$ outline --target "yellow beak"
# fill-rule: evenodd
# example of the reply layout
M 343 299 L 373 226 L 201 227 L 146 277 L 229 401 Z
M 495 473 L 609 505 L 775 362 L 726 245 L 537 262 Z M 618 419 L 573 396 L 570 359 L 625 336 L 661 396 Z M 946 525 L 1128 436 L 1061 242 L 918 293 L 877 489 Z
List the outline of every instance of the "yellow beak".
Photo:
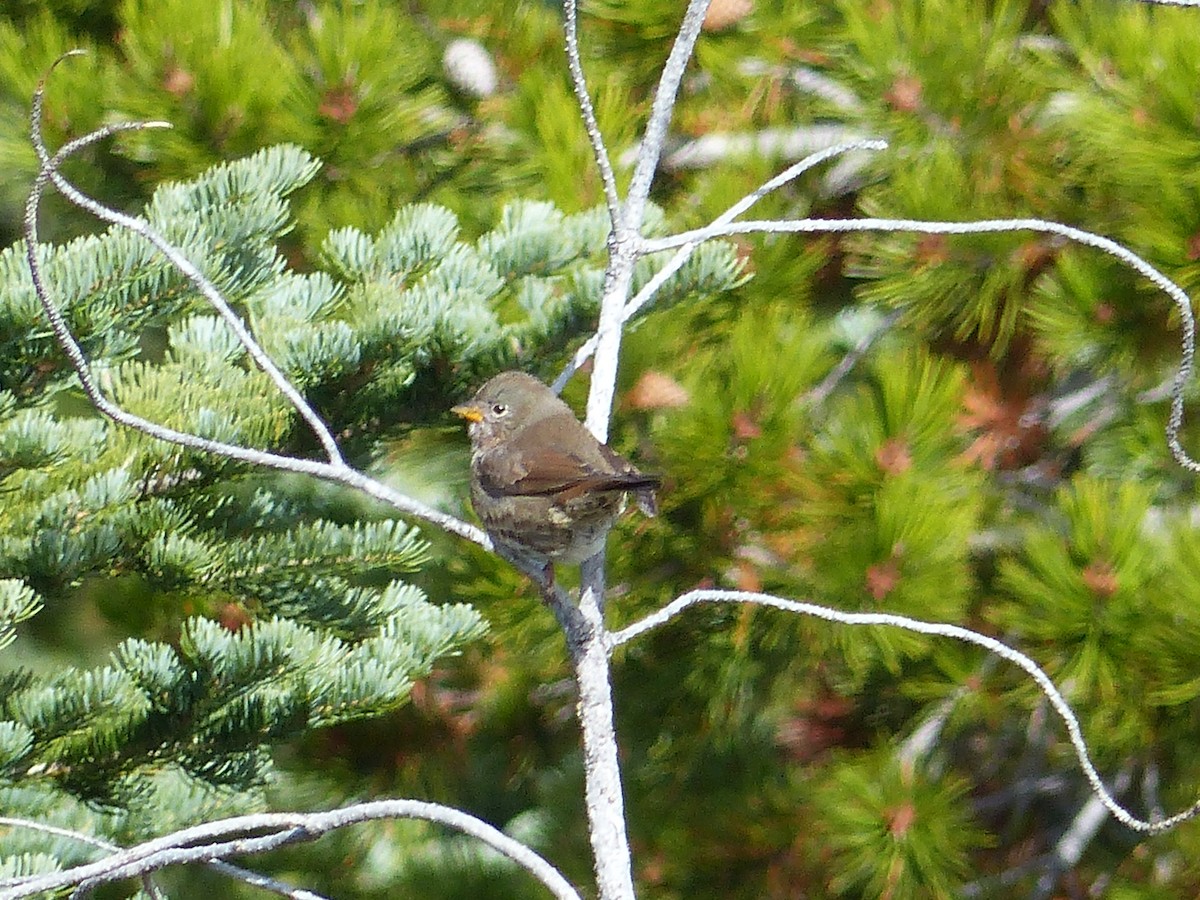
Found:
M 479 408 L 471 405 L 462 405 L 451 408 L 451 412 L 473 423 L 479 423 L 483 421 L 483 415 Z

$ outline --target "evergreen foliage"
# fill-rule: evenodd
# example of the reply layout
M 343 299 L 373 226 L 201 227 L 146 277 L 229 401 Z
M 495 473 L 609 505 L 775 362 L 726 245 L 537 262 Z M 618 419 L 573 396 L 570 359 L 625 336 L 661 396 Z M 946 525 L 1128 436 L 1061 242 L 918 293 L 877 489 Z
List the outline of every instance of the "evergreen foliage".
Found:
M 1194 530 L 1195 478 L 1172 464 L 1162 433 L 1179 323 L 1171 303 L 1112 259 L 1044 235 L 920 236 L 901 234 L 753 238 L 706 246 L 627 337 L 614 445 L 666 479 L 657 519 L 622 519 L 610 544 L 611 617 L 626 622 L 697 585 L 759 589 L 856 611 L 881 610 L 971 626 L 1028 650 L 1066 692 L 1103 775 L 1137 813 L 1180 809 L 1198 792 L 1200 545 Z M 580 885 L 592 878 L 580 806 L 582 766 L 560 633 L 527 582 L 498 560 L 401 523 L 355 497 L 148 440 L 95 416 L 47 330 L 16 243 L 0 255 L 0 808 L 121 843 L 236 810 L 332 807 L 360 794 L 428 797 L 464 807 L 526 839 Z M 48 130 L 54 144 L 111 118 L 161 118 L 176 125 L 89 149 L 66 173 L 114 206 L 138 209 L 224 290 L 259 341 L 331 425 L 351 461 L 394 473 L 412 493 L 461 504 L 465 444 L 447 437 L 445 408 L 502 367 L 551 375 L 594 324 L 609 224 L 562 60 L 556 10 L 534 2 L 396 4 L 237 0 L 211 5 L 128 1 L 11 5 L 0 26 L 0 213 L 11 236 L 33 167 L 25 119 L 32 86 L 63 49 L 90 47 L 51 79 Z M 613 675 L 639 895 L 648 898 L 1020 896 L 1100 892 L 1127 898 L 1189 897 L 1200 891 L 1196 825 L 1140 842 L 1111 821 L 1086 838 L 1078 860 L 1057 856 L 1091 797 L 1061 731 L 1026 678 L 974 649 L 885 629 L 848 629 L 756 608 L 701 606 L 618 651 Z M 818 169 L 758 202 L 753 217 L 1051 218 L 1120 239 L 1191 291 L 1198 287 L 1197 12 L 1108 2 L 759 2 L 702 37 L 679 99 L 650 231 L 658 235 L 708 222 L 822 134 L 886 137 L 889 152 Z M 185 430 L 303 457 L 316 451 L 301 422 L 189 284 L 140 239 L 116 230 L 87 236 L 80 214 L 52 202 L 43 216 L 47 278 L 106 391 L 130 410 Z M 529 882 L 486 852 L 423 823 L 357 830 L 262 862 L 295 883 L 345 897 L 527 896 Z M 584 3 L 584 64 L 619 180 L 681 13 L 677 0 Z M 499 64 L 499 93 L 483 99 L 457 92 L 441 66 L 442 46 L 459 34 L 480 38 Z M 89 857 L 79 843 L 14 829 L 0 834 L 2 872 L 42 871 Z M 218 874 L 184 870 L 175 884 L 243 896 Z M 869 336 L 864 357 L 827 392 L 823 380 Z M 700 165 L 673 154 L 705 140 L 721 150 Z M 1198 442 L 1190 385 L 1185 447 Z M 639 284 L 662 262 L 643 260 Z

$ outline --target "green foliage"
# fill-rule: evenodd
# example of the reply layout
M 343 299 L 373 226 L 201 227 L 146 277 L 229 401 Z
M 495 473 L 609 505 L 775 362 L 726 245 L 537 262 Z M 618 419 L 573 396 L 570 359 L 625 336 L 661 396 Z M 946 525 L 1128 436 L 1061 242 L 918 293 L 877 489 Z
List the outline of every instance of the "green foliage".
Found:
M 971 584 L 969 535 L 977 529 L 982 502 L 980 474 L 961 466 L 955 420 L 961 402 L 962 378 L 954 368 L 916 354 L 881 352 L 857 391 L 848 395 L 811 437 L 808 462 L 799 478 L 797 522 L 808 583 L 819 600 L 847 609 L 884 609 L 924 619 L 959 622 L 965 613 Z M 868 634 L 836 631 L 833 636 L 846 653 L 847 671 L 854 673 L 852 684 L 871 674 L 872 666 L 881 663 L 896 673 L 901 655 L 925 653 L 926 640 L 892 630 L 874 630 Z
M 326 401 L 352 419 L 390 422 L 399 411 L 427 403 L 430 415 L 445 409 L 453 395 L 468 391 L 497 370 L 528 365 L 534 358 L 562 348 L 597 312 L 603 271 L 601 254 L 609 227 L 606 213 L 599 209 L 567 216 L 548 203 L 522 203 L 506 207 L 497 226 L 473 244 L 459 240 L 457 219 L 444 209 L 423 205 L 404 208 L 374 239 L 352 228 L 332 232 L 323 248 L 326 261 L 340 275 L 345 292 L 338 318 L 354 343 L 357 368 L 329 385 L 340 392 Z M 720 291 L 737 282 L 740 270 L 730 246 L 719 245 L 676 273 L 664 287 L 664 302 Z M 664 260 L 648 260 L 638 273 L 638 282 L 646 281 Z M 293 329 L 287 338 L 295 344 L 302 340 Z M 323 397 L 319 386 L 313 385 L 314 395 Z
M 197 7 L 181 0 L 166 3 L 126 0 L 110 5 L 111 26 L 95 29 L 94 8 L 76 13 L 5 13 L 0 19 L 0 47 L 5 49 L 0 92 L 0 158 L 14 177 L 5 181 L 3 223 L 15 235 L 22 183 L 32 175 L 34 160 L 23 123 L 34 86 L 56 56 L 77 46 L 92 50 L 88 61 L 69 65 L 56 77 L 49 105 L 50 141 L 94 127 L 106 116 L 171 122 L 173 131 L 145 141 L 140 135 L 121 138 L 116 159 L 88 154 L 98 171 L 85 172 L 85 187 L 120 205 L 146 197 L 145 186 L 196 175 L 216 163 L 275 143 L 300 143 L 327 163 L 325 169 L 297 204 L 300 243 L 311 253 L 328 228 L 351 224 L 372 229 L 382 226 L 400 205 L 417 197 L 444 202 L 466 191 L 476 200 L 465 212 L 474 226 L 494 219 L 497 195 L 536 184 L 529 158 L 554 151 L 517 132 L 474 118 L 474 105 L 453 93 L 440 66 L 443 47 L 457 35 L 446 24 L 390 4 L 322 2 L 301 9 L 283 0 L 247 0 Z M 528 7 L 506 19 L 535 54 L 557 44 L 552 12 Z M 52 234 L 77 233 L 80 220 L 65 212 Z M 493 106 L 492 115 L 504 117 L 506 108 Z
M 1054 278 L 1040 281 L 1028 312 L 1030 326 L 1037 338 L 1040 350 L 1051 360 L 1066 369 L 1084 367 L 1097 372 L 1113 371 L 1122 381 L 1148 388 L 1176 364 L 1177 349 L 1164 341 L 1146 346 L 1145 332 L 1155 333 L 1173 312 L 1167 298 L 1139 288 L 1132 274 L 1119 265 L 1097 262 L 1090 253 L 1067 251 L 1059 257 Z M 1123 301 L 1128 297 L 1136 298 L 1134 305 Z M 1148 372 L 1146 362 L 1158 363 Z
M 1001 562 L 997 584 L 1007 597 L 992 611 L 997 620 L 1021 636 L 1057 682 L 1070 685 L 1069 698 L 1082 713 L 1087 734 L 1104 733 L 1104 752 L 1119 757 L 1159 741 L 1174 728 L 1190 731 L 1196 725 L 1194 711 L 1184 704 L 1196 698 L 1195 667 L 1200 661 L 1193 649 L 1200 624 L 1191 603 L 1181 603 L 1180 582 L 1194 566 L 1191 529 L 1178 529 L 1174 548 L 1161 532 L 1146 528 L 1153 490 L 1131 482 L 1106 482 L 1080 476 L 1057 494 L 1054 515 L 1047 523 L 1031 526 L 1022 541 L 1020 554 Z
M 1200 147 L 1195 126 L 1200 110 L 1195 94 L 1180 87 L 1200 47 L 1200 40 L 1191 18 L 1169 9 L 1151 11 L 1130 3 L 1107 11 L 1094 4 L 1055 4 L 1051 20 L 1068 45 L 1067 58 L 1058 71 L 1057 125 L 1070 137 L 1072 171 L 1102 216 L 1103 230 L 1170 267 L 1174 277 L 1187 291 L 1197 287 L 1200 270 L 1194 248 L 1200 196 L 1195 164 Z M 1107 175 L 1118 146 L 1122 177 L 1114 179 Z
M 0 516 L 0 641 L 11 644 L 14 628 L 42 606 L 33 586 L 65 613 L 84 579 L 96 585 L 105 614 L 114 625 L 143 633 L 120 642 L 104 665 L 8 675 L 0 711 L 0 765 L 8 791 L 34 792 L 8 808 L 61 820 L 79 799 L 116 812 L 100 831 L 127 837 L 151 833 L 166 821 L 150 811 L 164 806 L 179 812 L 178 822 L 254 806 L 273 770 L 269 748 L 312 729 L 379 715 L 405 702 L 415 680 L 482 631 L 478 614 L 463 605 L 433 606 L 410 580 L 428 561 L 428 547 L 413 528 L 389 519 L 342 524 L 299 510 L 271 480 L 251 482 L 235 467 L 188 453 L 96 420 L 75 397 L 76 387 L 30 305 L 31 289 L 19 246 L 5 250 L 0 297 L 8 355 L 0 413 L 0 464 L 6 501 Z M 150 418 L 202 434 L 278 450 L 288 450 L 294 416 L 213 315 L 201 313 L 195 288 L 130 235 L 115 230 L 42 251 L 49 285 L 87 348 L 100 382 L 116 401 Z M 321 384 L 342 373 L 320 349 L 319 325 L 337 330 L 342 288 L 327 276 L 287 273 L 274 243 L 291 224 L 285 197 L 316 173 L 314 160 L 296 148 L 281 147 L 215 168 L 194 182 L 162 186 L 148 206 L 145 217 L 217 283 L 301 384 Z M 359 347 L 343 348 L 342 358 L 362 359 Z M 197 791 L 218 801 L 184 802 Z
M 1169 301 L 1098 251 L 1031 234 L 961 237 L 861 234 L 749 237 L 704 248 L 628 334 L 613 445 L 665 479 L 658 518 L 623 517 L 610 542 L 611 616 L 624 622 L 697 585 L 761 589 L 834 606 L 971 625 L 1024 647 L 1068 692 L 1106 781 L 1129 772 L 1132 808 L 1173 810 L 1193 802 L 1200 693 L 1194 479 L 1168 460 L 1161 389 L 1178 356 L 1177 316 Z M 239 810 L 333 806 L 365 793 L 429 797 L 464 807 L 523 836 L 581 885 L 592 877 L 580 807 L 582 767 L 560 634 L 526 581 L 494 558 L 400 524 L 357 497 L 157 444 L 99 419 L 87 408 L 41 317 L 18 245 L 0 254 L 0 560 L 0 698 L 0 806 L 121 841 Z M 63 3 L 0 12 L 0 227 L 12 235 L 34 160 L 25 135 L 28 97 L 53 56 L 74 45 L 92 52 L 55 70 L 47 102 L 51 145 L 111 119 L 157 117 L 174 124 L 91 148 L 67 171 L 84 189 L 149 217 L 223 288 L 256 337 L 330 423 L 349 456 L 436 504 L 463 507 L 465 451 L 444 409 L 502 366 L 552 373 L 594 320 L 609 224 L 568 79 L 554 4 L 449 0 L 433 5 L 272 1 Z M 1110 822 L 1066 875 L 1046 863 L 1090 796 L 1064 738 L 1024 676 L 970 648 L 878 628 L 853 630 L 750 607 L 702 606 L 620 651 L 613 674 L 639 896 L 750 898 L 1032 894 L 1044 878 L 1059 892 L 1146 898 L 1197 894 L 1195 828 L 1137 843 Z M 705 29 L 684 82 L 655 190 L 652 234 L 706 223 L 824 134 L 886 137 L 889 152 L 822 167 L 758 202 L 753 217 L 1052 218 L 1121 239 L 1190 289 L 1197 283 L 1196 13 L 1109 2 L 758 2 L 721 29 Z M 147 417 L 279 452 L 313 455 L 313 440 L 198 294 L 138 238 L 112 232 L 42 249 L 50 280 L 105 389 Z M 360 829 L 270 860 L 292 882 L 345 897 L 527 895 L 528 881 L 475 846 L 422 824 Z M 584 3 L 584 65 L 620 184 L 682 8 L 675 0 Z M 477 37 L 498 63 L 498 94 L 474 99 L 451 89 L 440 53 L 458 35 Z M 6 869 L 46 869 L 86 857 L 79 844 L 13 830 L 2 835 Z M 446 661 L 479 627 L 464 607 L 432 607 L 426 596 L 471 601 L 491 623 L 494 639 Z M 82 216 L 51 199 L 41 221 L 49 239 L 80 234 Z M 243 896 L 226 880 L 188 869 L 169 887 Z M 684 142 L 711 138 L 718 158 L 693 169 L 672 157 Z M 897 744 L 912 732 L 932 742 L 920 761 Z M 662 263 L 642 261 L 639 285 Z
M 964 813 L 962 801 L 968 785 L 960 779 L 932 783 L 900 764 L 890 752 L 837 761 L 827 770 L 827 778 L 815 791 L 812 810 L 815 828 L 827 842 L 829 895 L 839 897 L 880 896 L 907 898 L 957 895 L 972 871 L 967 856 L 987 843 L 986 838 Z

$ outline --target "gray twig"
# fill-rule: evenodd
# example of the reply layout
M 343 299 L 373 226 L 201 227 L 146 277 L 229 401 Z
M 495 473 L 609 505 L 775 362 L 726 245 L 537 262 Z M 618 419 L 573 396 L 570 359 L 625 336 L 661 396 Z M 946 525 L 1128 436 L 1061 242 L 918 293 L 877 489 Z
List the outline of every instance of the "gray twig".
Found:
M 1118 259 L 1145 277 L 1170 297 L 1175 304 L 1181 319 L 1181 359 L 1172 383 L 1170 412 L 1165 432 L 1172 455 L 1179 464 L 1190 471 L 1200 473 L 1200 464 L 1183 449 L 1179 439 L 1184 413 L 1184 390 L 1193 373 L 1195 353 L 1195 321 L 1189 296 L 1184 290 L 1139 255 L 1108 238 L 1056 222 L 1038 219 L 1005 219 L 959 222 L 874 218 L 856 219 L 807 219 L 780 221 L 747 221 L 707 227 L 644 242 L 645 252 L 665 250 L 720 236 L 755 233 L 843 233 L 877 231 L 886 232 L 912 232 L 930 234 L 977 234 L 1025 231 L 1059 235 L 1075 242 L 1098 249 Z
M 438 804 L 412 800 L 385 800 L 352 805 L 338 810 L 310 813 L 265 813 L 240 816 L 190 827 L 124 850 L 117 850 L 101 860 L 42 875 L 0 879 L 0 900 L 12 900 L 73 886 L 86 890 L 104 884 L 152 872 L 169 865 L 219 860 L 227 856 L 254 853 L 316 838 L 349 825 L 385 819 L 413 818 L 442 824 L 480 840 L 529 872 L 559 900 L 581 900 L 580 896 L 560 872 L 532 850 L 475 816 Z
M 1100 829 L 1107 820 L 1109 813 L 1098 796 L 1091 796 L 1083 805 L 1067 829 L 1057 842 L 1051 859 L 1047 861 L 1031 895 L 1034 900 L 1044 900 L 1054 895 L 1058 880 L 1062 873 L 1071 871 L 1079 861 L 1087 847 L 1095 838 Z M 1127 765 L 1119 771 L 1114 783 L 1114 793 L 1122 793 L 1127 790 L 1132 780 L 1132 768 Z
M 1065 725 L 1077 758 L 1094 793 L 1105 809 L 1129 829 L 1145 834 L 1163 833 L 1200 814 L 1200 799 L 1184 810 L 1165 818 L 1144 821 L 1124 808 L 1103 783 L 1091 759 L 1078 719 L 1061 693 L 1047 674 L 1028 656 L 996 639 L 957 625 L 924 621 L 890 613 L 852 613 L 762 593 L 731 590 L 694 590 L 683 595 L 635 623 L 609 636 L 610 651 L 660 626 L 690 607 L 703 603 L 751 603 L 851 626 L 879 626 L 894 627 L 922 634 L 951 638 L 983 648 L 1022 669 L 1038 686 Z
M 620 202 L 614 173 L 598 123 L 582 67 L 578 41 L 578 11 L 577 0 L 564 0 L 564 28 L 568 67 L 574 92 L 579 103 L 585 129 L 592 147 L 594 158 L 600 173 L 612 228 L 617 229 L 620 215 Z
M 879 151 L 887 148 L 886 142 L 872 139 L 836 144 L 810 155 L 790 166 L 732 205 L 713 221 L 712 226 L 722 225 L 733 221 L 768 194 L 791 182 L 808 170 L 828 160 L 855 151 Z M 621 323 L 627 322 L 652 300 L 668 279 L 689 260 L 702 241 L 684 243 L 666 264 L 652 276 L 638 293 L 624 305 L 621 315 Z M 598 344 L 598 334 L 594 334 L 580 348 L 552 386 L 559 393 L 570 378 L 594 353 Z
M 249 884 L 295 900 L 327 900 L 323 896 L 307 890 L 295 888 L 264 875 L 221 861 L 210 862 L 208 868 Z M 45 823 L 14 817 L 0 817 L 0 825 L 37 831 L 73 840 L 110 852 L 118 852 L 121 848 L 117 845 L 88 834 Z M 143 888 L 152 900 L 159 900 L 161 895 L 148 872 L 142 875 Z
M 821 405 L 866 354 L 878 339 L 889 331 L 902 316 L 902 310 L 893 310 L 886 315 L 871 331 L 861 337 L 855 345 L 824 378 L 821 383 L 809 391 L 804 399 L 809 406 L 816 407 Z

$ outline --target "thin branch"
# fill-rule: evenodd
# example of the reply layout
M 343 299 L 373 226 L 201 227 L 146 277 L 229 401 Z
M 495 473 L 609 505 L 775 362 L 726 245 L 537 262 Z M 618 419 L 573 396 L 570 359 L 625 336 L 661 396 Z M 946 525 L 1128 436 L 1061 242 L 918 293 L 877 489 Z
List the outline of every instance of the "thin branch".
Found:
M 1105 423 L 1115 415 L 1115 404 L 1112 399 L 1117 387 L 1117 378 L 1112 375 L 1105 375 L 1088 381 L 1081 386 L 1053 399 L 1050 403 L 1045 421 L 1050 430 L 1062 427 L 1070 417 L 1080 413 L 1088 407 L 1098 402 L 1102 405 L 1100 413 L 1092 416 L 1092 422 L 1099 416 Z
M 1088 846 L 1108 819 L 1108 812 L 1098 797 L 1092 796 L 1083 805 L 1057 843 L 1052 856 L 1039 878 L 1031 894 L 1032 900 L 1044 900 L 1053 896 L 1061 875 L 1074 869 Z M 1132 767 L 1127 764 L 1118 773 L 1114 781 L 1114 793 L 1123 793 L 1132 782 Z
M 804 398 L 806 404 L 812 407 L 819 407 L 866 354 L 874 344 L 878 340 L 891 329 L 902 316 L 902 310 L 892 310 L 877 325 L 859 339 L 855 346 L 851 348 L 818 385 L 809 391 Z
M 972 692 L 972 688 L 965 683 L 957 687 L 931 710 L 925 719 L 897 750 L 897 758 L 905 768 L 913 767 L 921 760 L 929 756 L 933 751 L 947 722 L 962 699 Z M 969 680 L 974 681 L 985 677 L 995 668 L 995 658 L 988 656 Z
M 837 144 L 810 155 L 788 167 L 728 208 L 711 223 L 710 227 L 721 226 L 733 221 L 764 197 L 794 180 L 805 172 L 826 161 L 853 151 L 882 150 L 887 149 L 887 143 L 881 140 L 865 139 Z M 650 302 L 670 277 L 685 265 L 702 242 L 687 242 L 677 249 L 675 255 L 651 277 L 639 292 L 625 304 L 621 316 L 621 324 L 628 321 Z M 593 334 L 577 351 L 570 362 L 555 380 L 553 387 L 556 392 L 561 392 L 570 378 L 594 353 L 598 344 L 598 334 Z
M 865 138 L 860 131 L 838 125 L 816 124 L 763 129 L 747 132 L 711 131 L 691 139 L 674 148 L 660 162 L 660 169 L 670 172 L 708 169 L 722 162 L 728 162 L 736 158 L 764 157 L 789 161 L 797 160 L 831 145 Z
M 84 843 L 96 848 L 111 851 L 115 851 L 121 849 L 116 845 L 90 835 L 45 823 L 14 817 L 2 816 L 0 820 L 0 826 L 5 826 L 28 829 Z M 151 900 L 162 900 L 162 896 L 149 873 L 145 873 L 141 878 L 143 889 Z
M 41 124 L 46 79 L 42 78 L 35 92 L 31 110 L 31 140 L 44 172 L 48 173 L 51 180 L 66 199 L 102 220 L 122 227 L 144 238 L 163 254 L 203 295 L 226 323 L 258 367 L 264 372 L 301 415 L 320 442 L 330 462 L 340 464 L 343 460 L 335 439 L 323 420 L 249 333 L 240 319 L 210 280 L 188 259 L 145 221 L 108 208 L 79 191 L 60 174 L 61 163 L 80 148 L 119 131 L 173 127 L 166 122 L 121 123 L 103 128 L 67 144 L 51 157 L 45 145 Z
M 1200 464 L 1184 450 L 1179 440 L 1184 411 L 1184 390 L 1193 373 L 1195 353 L 1195 321 L 1187 293 L 1139 255 L 1110 239 L 1057 222 L 1037 219 L 1008 219 L 956 222 L 874 218 L 846 219 L 807 219 L 784 221 L 749 221 L 699 229 L 664 238 L 644 241 L 644 249 L 648 252 L 669 249 L 700 240 L 736 234 L 763 233 L 841 233 L 874 231 L 937 234 L 977 234 L 1025 231 L 1058 235 L 1078 243 L 1098 249 L 1120 260 L 1144 276 L 1173 300 L 1181 317 L 1181 359 L 1172 383 L 1170 412 L 1166 429 L 1167 441 L 1173 456 L 1179 464 L 1191 472 L 1200 473 Z
M 153 866 L 146 866 L 143 861 L 127 862 L 112 869 L 103 868 L 106 861 L 102 860 L 95 865 L 104 869 L 100 873 L 73 882 L 75 889 L 70 896 L 72 900 L 89 896 L 95 889 L 106 883 L 135 876 L 144 871 L 154 871 L 174 865 L 190 863 L 209 863 L 215 859 L 236 855 L 252 855 L 280 848 L 304 840 L 307 835 L 303 828 L 294 827 L 259 836 L 241 838 L 191 847 L 167 848 L 154 856 Z M 0 889 L 0 900 L 5 900 L 9 895 Z M 17 896 L 25 896 L 23 884 Z
M 750 603 L 851 626 L 888 626 L 928 635 L 951 638 L 980 647 L 1019 667 L 1035 681 L 1065 725 L 1078 760 L 1097 798 L 1111 814 L 1130 829 L 1147 834 L 1163 833 L 1200 814 L 1200 801 L 1170 817 L 1149 821 L 1138 818 L 1121 806 L 1105 786 L 1092 762 L 1077 718 L 1048 675 L 1029 657 L 996 639 L 956 625 L 923 621 L 895 614 L 847 612 L 761 593 L 730 590 L 695 590 L 685 594 L 650 615 L 610 636 L 610 650 L 628 642 L 665 623 L 685 610 L 700 603 Z
M 353 805 L 343 809 L 314 813 L 269 813 L 240 816 L 193 826 L 115 853 L 103 860 L 52 873 L 0 880 L 0 900 L 10 900 L 71 886 L 92 887 L 157 870 L 165 866 L 191 862 L 206 862 L 225 856 L 259 852 L 303 840 L 311 840 L 348 825 L 384 819 L 413 818 L 438 823 L 475 837 L 529 872 L 559 900 L 581 900 L 579 894 L 553 866 L 529 848 L 480 819 L 456 809 L 415 800 L 384 800 Z
M 799 90 L 826 102 L 837 108 L 839 112 L 851 116 L 862 112 L 864 104 L 854 91 L 818 69 L 802 65 L 775 65 L 758 58 L 747 58 L 738 63 L 737 70 L 739 74 L 756 79 L 785 77 Z
M 690 0 L 681 25 L 659 80 L 628 194 L 615 219 L 609 242 L 609 263 L 606 270 L 597 329 L 597 346 L 587 407 L 586 426 L 601 443 L 606 443 L 615 388 L 622 335 L 623 312 L 631 287 L 634 267 L 641 253 L 641 232 L 647 199 L 664 143 L 678 88 L 700 31 L 709 0 Z M 565 9 L 574 9 L 575 0 L 565 0 Z
M 120 850 L 118 846 L 100 838 L 81 832 L 43 822 L 8 816 L 0 816 L 0 826 L 5 826 L 32 830 L 77 841 L 102 850 L 111 851 Z
M 252 885 L 295 900 L 327 900 L 323 896 L 307 890 L 295 888 L 261 874 L 224 862 L 216 861 L 209 864 L 208 868 Z M 64 828 L 46 823 L 14 817 L 0 816 L 0 825 L 37 831 L 77 841 L 105 851 L 116 852 L 121 849 L 118 845 L 85 833 Z M 143 877 L 143 885 L 148 895 L 155 900 L 161 896 L 147 873 Z
M 606 272 L 596 337 L 596 342 L 590 387 L 586 410 L 585 425 L 600 443 L 606 443 L 616 385 L 623 329 L 623 312 L 631 287 L 634 269 L 638 256 L 637 240 L 610 241 L 610 261 Z
M 41 199 L 48 183 L 56 180 L 57 171 L 66 157 L 82 148 L 118 132 L 158 127 L 160 123 L 124 123 L 104 128 L 68 143 L 52 156 L 47 156 L 38 135 L 38 153 L 42 163 L 26 203 L 24 218 L 25 250 L 33 285 L 57 340 L 75 371 L 85 395 L 100 412 L 120 424 L 161 440 L 191 449 L 277 470 L 307 475 L 358 489 L 404 513 L 423 519 L 449 532 L 472 541 L 489 550 L 493 549 L 491 541 L 482 530 L 405 495 L 349 467 L 335 450 L 328 462 L 300 459 L 232 444 L 177 430 L 143 418 L 127 411 L 107 398 L 97 385 L 86 356 L 53 300 L 43 277 L 38 241 L 37 214 Z M 40 84 L 33 103 L 34 129 L 39 127 L 44 91 Z M 202 275 L 196 274 L 218 297 L 220 308 L 229 309 L 228 304 Z M 172 248 L 169 258 L 178 266 L 181 259 L 194 273 L 195 269 Z M 315 414 L 302 398 L 296 409 Z M 109 218 L 117 224 L 128 227 L 125 222 Z
M 292 900 L 327 900 L 326 897 L 304 888 L 298 888 L 257 872 L 223 861 L 213 861 L 207 867 L 212 870 L 247 884 Z
M 646 202 L 663 149 L 679 86 L 699 35 L 710 0 L 690 0 L 670 53 L 664 65 L 656 91 L 622 215 L 621 227 L 632 232 L 640 230 Z
M 579 104 L 586 132 L 592 147 L 594 158 L 601 177 L 611 225 L 615 232 L 619 224 L 620 202 L 614 173 L 598 122 L 583 71 L 578 42 L 578 0 L 564 0 L 564 22 L 565 40 L 569 71 L 573 89 Z

